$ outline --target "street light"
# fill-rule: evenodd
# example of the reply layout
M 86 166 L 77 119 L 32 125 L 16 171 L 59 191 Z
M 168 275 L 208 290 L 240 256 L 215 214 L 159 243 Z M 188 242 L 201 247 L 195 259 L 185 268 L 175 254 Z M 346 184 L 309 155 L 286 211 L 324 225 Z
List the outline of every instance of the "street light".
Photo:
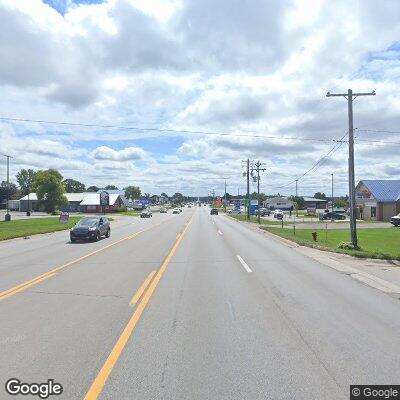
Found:
M 9 159 L 12 157 L 9 155 L 2 154 L 7 158 L 7 191 L 6 208 L 5 221 L 11 221 L 11 216 L 9 212 L 9 193 L 10 189 L 9 180 Z

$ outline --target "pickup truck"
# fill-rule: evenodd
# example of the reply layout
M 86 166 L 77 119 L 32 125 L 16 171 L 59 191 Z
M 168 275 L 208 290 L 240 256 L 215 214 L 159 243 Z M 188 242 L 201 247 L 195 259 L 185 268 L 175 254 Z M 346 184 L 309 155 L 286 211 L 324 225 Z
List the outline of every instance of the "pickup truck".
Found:
M 390 222 L 392 225 L 396 226 L 396 227 L 400 225 L 400 212 L 398 215 L 391 217 Z

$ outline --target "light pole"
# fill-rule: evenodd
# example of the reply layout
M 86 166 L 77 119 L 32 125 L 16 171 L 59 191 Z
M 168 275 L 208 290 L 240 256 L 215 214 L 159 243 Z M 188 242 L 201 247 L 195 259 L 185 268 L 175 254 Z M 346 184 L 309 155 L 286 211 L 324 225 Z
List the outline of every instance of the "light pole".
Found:
M 332 172 L 331 176 L 332 180 L 331 181 L 331 193 L 332 205 L 331 209 L 332 207 L 332 222 L 333 220 L 334 204 L 334 196 L 333 198 L 334 194 L 334 175 Z
M 9 212 L 9 197 L 10 197 L 9 193 L 10 189 L 9 178 L 9 159 L 12 157 L 9 155 L 5 155 L 4 153 L 4 155 L 7 159 L 7 193 L 6 206 L 6 210 L 5 221 L 11 221 L 11 216 Z

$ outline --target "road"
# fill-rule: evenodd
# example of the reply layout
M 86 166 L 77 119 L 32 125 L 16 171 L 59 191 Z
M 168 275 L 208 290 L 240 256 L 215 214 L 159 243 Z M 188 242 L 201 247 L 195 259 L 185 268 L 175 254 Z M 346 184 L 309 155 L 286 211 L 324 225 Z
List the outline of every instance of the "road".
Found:
M 185 209 L 180 215 L 156 214 L 150 219 L 122 218 L 112 224 L 112 237 L 95 243 L 69 244 L 66 232 L 36 236 L 29 240 L 18 239 L 0 243 L 0 340 L 2 359 L 0 366 L 0 399 L 29 398 L 25 396 L 9 396 L 3 386 L 11 376 L 26 382 L 44 382 L 51 378 L 63 386 L 63 395 L 49 397 L 56 399 L 139 399 L 143 400 L 212 399 L 349 399 L 349 384 L 400 384 L 399 364 L 400 338 L 400 299 L 362 284 L 297 252 L 274 238 L 258 233 L 224 215 L 210 216 L 208 207 Z

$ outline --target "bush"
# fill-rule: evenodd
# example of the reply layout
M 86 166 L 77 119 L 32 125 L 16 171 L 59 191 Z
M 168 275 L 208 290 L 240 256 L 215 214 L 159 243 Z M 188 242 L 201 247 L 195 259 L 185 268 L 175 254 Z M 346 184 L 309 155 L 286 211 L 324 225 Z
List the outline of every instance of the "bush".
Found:
M 61 215 L 61 211 L 59 210 L 53 210 L 55 211 L 51 212 L 51 215 L 57 216 L 55 215 Z
M 358 246 L 354 246 L 352 243 L 348 242 L 340 242 L 338 246 L 339 249 L 350 250 L 360 250 L 362 249 Z

